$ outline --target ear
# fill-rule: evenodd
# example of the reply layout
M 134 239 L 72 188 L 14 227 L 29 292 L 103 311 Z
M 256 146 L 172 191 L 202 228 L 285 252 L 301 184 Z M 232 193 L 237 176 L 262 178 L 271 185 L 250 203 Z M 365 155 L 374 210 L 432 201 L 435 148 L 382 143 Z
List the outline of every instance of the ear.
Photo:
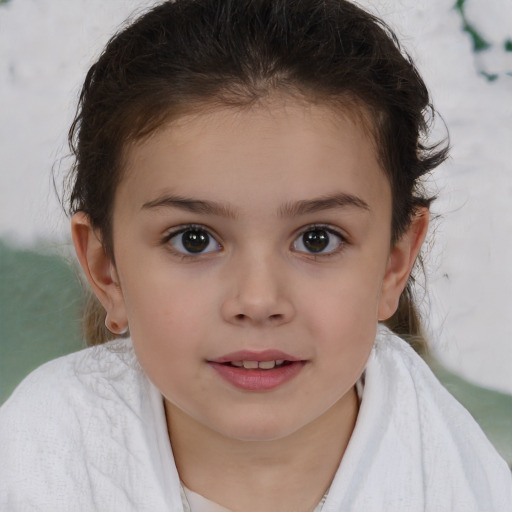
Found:
M 412 268 L 420 250 L 428 229 L 429 221 L 429 210 L 425 206 L 417 210 L 407 230 L 400 238 L 390 252 L 385 276 L 383 281 L 378 311 L 378 320 L 382 321 L 391 317 L 397 311 L 400 296 L 406 285 Z
M 128 324 L 123 296 L 114 264 L 105 252 L 99 231 L 92 227 L 89 217 L 84 212 L 79 212 L 73 215 L 71 222 L 72 237 L 76 253 L 86 277 L 98 299 L 106 311 L 106 317 L 105 324 L 110 331 L 116 334 L 122 334 L 127 330 Z

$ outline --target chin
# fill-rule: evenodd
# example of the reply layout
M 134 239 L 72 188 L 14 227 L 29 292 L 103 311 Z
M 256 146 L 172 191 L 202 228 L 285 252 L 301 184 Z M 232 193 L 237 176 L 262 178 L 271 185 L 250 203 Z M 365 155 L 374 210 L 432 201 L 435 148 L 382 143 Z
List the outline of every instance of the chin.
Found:
M 243 421 L 236 422 L 231 418 L 230 424 L 223 426 L 226 428 L 216 429 L 220 434 L 224 436 L 235 440 L 247 442 L 267 442 L 282 439 L 291 435 L 302 428 L 303 424 L 295 425 L 291 425 L 288 418 L 279 422 L 280 418 L 274 416 L 273 418 L 244 418 Z

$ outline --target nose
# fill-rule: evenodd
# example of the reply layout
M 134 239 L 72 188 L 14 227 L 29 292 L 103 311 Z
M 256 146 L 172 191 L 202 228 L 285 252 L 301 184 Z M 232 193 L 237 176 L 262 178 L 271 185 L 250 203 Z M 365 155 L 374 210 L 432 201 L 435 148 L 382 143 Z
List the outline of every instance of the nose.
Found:
M 295 311 L 289 288 L 289 279 L 283 265 L 269 257 L 254 255 L 237 262 L 230 268 L 228 280 L 230 281 L 229 291 L 222 305 L 222 314 L 224 319 L 230 323 L 240 325 L 277 326 L 290 322 L 295 315 Z

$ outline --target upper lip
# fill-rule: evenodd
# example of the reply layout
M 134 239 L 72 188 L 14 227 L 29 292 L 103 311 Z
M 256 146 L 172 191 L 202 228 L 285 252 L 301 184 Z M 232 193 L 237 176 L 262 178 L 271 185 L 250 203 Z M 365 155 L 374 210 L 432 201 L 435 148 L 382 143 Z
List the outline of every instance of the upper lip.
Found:
M 302 359 L 292 356 L 291 355 L 278 350 L 268 349 L 270 350 L 258 351 L 252 351 L 244 350 L 230 353 L 214 359 L 209 359 L 208 362 L 219 363 L 226 363 L 234 361 L 255 361 L 259 362 L 277 360 L 282 360 L 294 362 L 297 361 L 301 361 Z

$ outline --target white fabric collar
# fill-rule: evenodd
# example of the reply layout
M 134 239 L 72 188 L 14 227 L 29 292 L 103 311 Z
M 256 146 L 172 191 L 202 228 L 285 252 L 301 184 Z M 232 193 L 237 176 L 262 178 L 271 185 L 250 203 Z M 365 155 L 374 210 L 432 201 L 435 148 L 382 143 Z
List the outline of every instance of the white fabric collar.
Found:
M 472 512 L 512 510 L 512 480 L 507 467 L 468 412 L 440 384 L 427 366 L 408 344 L 383 326 L 379 326 L 376 342 L 368 361 L 363 376 L 357 387 L 362 399 L 355 429 L 321 512 L 388 512 L 409 512 L 414 511 L 437 512 Z M 174 462 L 172 458 L 173 482 L 176 478 Z
M 0 510 L 36 510 L 40 512 L 91 511 L 183 512 L 179 478 L 168 437 L 162 397 L 138 366 L 130 341 L 126 340 L 79 352 L 48 363 L 29 375 L 0 409 Z M 440 384 L 417 354 L 402 340 L 381 327 L 366 367 L 363 395 L 355 429 L 321 512 L 502 512 L 512 509 L 512 483 L 509 469 L 466 410 L 456 402 Z

